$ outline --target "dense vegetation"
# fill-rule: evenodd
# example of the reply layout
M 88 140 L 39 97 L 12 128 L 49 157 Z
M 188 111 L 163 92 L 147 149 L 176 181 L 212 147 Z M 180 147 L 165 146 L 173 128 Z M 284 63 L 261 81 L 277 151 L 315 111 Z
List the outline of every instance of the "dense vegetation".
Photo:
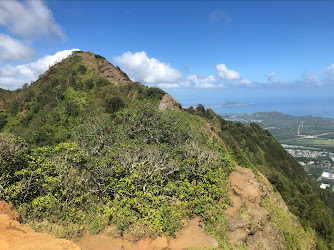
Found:
M 90 65 L 95 61 L 103 66 L 107 63 L 104 58 L 93 54 L 79 52 L 52 67 L 33 84 L 12 92 L 1 90 L 0 97 L 5 103 L 0 114 L 0 196 L 15 205 L 21 213 L 25 222 L 40 230 L 48 231 L 63 237 L 75 236 L 85 228 L 92 233 L 98 232 L 111 223 L 117 226 L 113 234 L 122 234 L 130 233 L 138 237 L 166 234 L 172 236 L 181 228 L 185 219 L 198 216 L 204 220 L 208 232 L 212 234 L 224 245 L 227 229 L 224 211 L 230 204 L 228 192 L 227 177 L 236 164 L 261 171 L 281 194 L 291 210 L 300 220 L 306 231 L 312 228 L 316 231 L 318 248 L 333 248 L 333 196 L 323 193 L 310 182 L 302 167 L 285 151 L 269 133 L 255 124 L 246 125 L 226 121 L 201 105 L 186 110 L 162 111 L 157 107 L 165 92 L 156 88 L 148 88 L 138 83 L 107 80 Z M 82 54 L 92 60 L 87 63 Z M 119 74 L 126 74 L 112 66 Z M 294 237 L 287 235 L 287 242 Z
M 206 219 L 209 224 L 221 219 L 223 211 L 229 203 L 226 191 L 225 177 L 232 168 L 232 164 L 224 158 L 218 149 L 203 140 L 198 143 L 183 143 L 185 138 L 193 137 L 194 133 L 188 133 L 188 127 L 192 117 L 185 121 L 176 115 L 164 113 L 149 105 L 144 107 L 124 110 L 113 117 L 108 114 L 101 115 L 99 120 L 94 117 L 88 117 L 84 123 L 73 131 L 77 143 L 63 143 L 53 146 L 47 146 L 29 150 L 23 142 L 15 140 L 7 135 L 1 135 L 2 169 L 1 182 L 5 199 L 13 202 L 21 211 L 25 220 L 34 222 L 35 226 L 42 224 L 58 224 L 56 234 L 63 236 L 79 232 L 84 226 L 92 232 L 97 232 L 110 222 L 115 223 L 120 234 L 130 232 L 138 236 L 166 233 L 172 235 L 183 226 L 182 218 L 200 215 Z M 133 130 L 133 124 L 145 124 L 144 129 Z M 169 126 L 165 130 L 166 135 L 162 137 L 160 131 L 161 126 Z M 94 137 L 99 141 L 91 141 Z M 197 131 L 195 126 L 192 131 Z

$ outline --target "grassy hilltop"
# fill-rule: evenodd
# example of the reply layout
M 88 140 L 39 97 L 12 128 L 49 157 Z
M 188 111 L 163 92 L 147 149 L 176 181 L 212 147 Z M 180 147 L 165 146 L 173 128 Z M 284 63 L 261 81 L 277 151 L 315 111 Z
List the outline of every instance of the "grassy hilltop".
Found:
M 24 222 L 38 230 L 50 232 L 61 237 L 74 237 L 85 229 L 92 233 L 97 233 L 110 224 L 116 225 L 115 234 L 131 234 L 138 238 L 148 236 L 153 237 L 163 234 L 173 237 L 182 227 L 185 219 L 197 216 L 204 220 L 207 231 L 219 241 L 221 247 L 231 247 L 226 239 L 228 223 L 225 211 L 231 204 L 227 178 L 237 165 L 249 168 L 257 175 L 262 173 L 281 196 L 302 227 L 297 227 L 297 222 L 287 229 L 288 221 L 276 219 L 274 224 L 280 231 L 286 248 L 300 249 L 305 241 L 316 241 L 318 249 L 333 249 L 334 235 L 334 196 L 316 187 L 296 160 L 285 151 L 269 132 L 262 129 L 254 123 L 247 125 L 227 121 L 200 105 L 196 108 L 183 109 L 173 102 L 172 97 L 166 98 L 165 92 L 157 88 L 149 88 L 137 82 L 130 81 L 126 74 L 102 57 L 89 52 L 77 52 L 47 70 L 36 82 L 14 91 L 0 90 L 0 197 L 15 205 L 22 215 Z M 272 200 L 264 200 L 263 205 L 269 212 L 272 218 L 279 218 L 288 212 L 280 211 Z M 161 100 L 166 101 L 161 107 Z

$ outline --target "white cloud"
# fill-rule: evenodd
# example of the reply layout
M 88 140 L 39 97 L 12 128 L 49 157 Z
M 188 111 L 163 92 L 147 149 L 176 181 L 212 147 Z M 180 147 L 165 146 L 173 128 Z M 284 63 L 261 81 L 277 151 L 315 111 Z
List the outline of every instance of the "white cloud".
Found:
M 143 51 L 141 52 L 137 52 L 133 54 L 130 52 L 126 52 L 119 56 L 113 58 L 114 61 L 121 66 L 122 70 L 124 70 L 129 76 L 129 77 L 135 81 L 140 81 L 147 84 L 172 83 L 176 82 L 178 80 L 182 77 L 181 73 L 177 70 L 171 67 L 167 64 L 163 63 L 156 59 L 147 57 L 147 54 Z
M 314 82 L 319 82 L 318 77 L 315 75 L 305 75 L 304 78 L 305 81 Z
M 267 76 L 268 78 L 272 78 L 275 74 L 276 76 L 276 72 L 271 72 L 273 73 L 269 73 Z
M 244 84 L 251 84 L 252 82 L 250 80 L 246 79 L 242 79 L 240 82 Z
M 213 22 L 217 22 L 224 18 L 225 17 L 225 13 L 220 9 L 215 9 L 210 15 L 210 21 Z
M 220 78 L 226 80 L 236 80 L 241 78 L 240 74 L 238 72 L 231 70 L 227 69 L 226 65 L 224 64 L 217 64 L 216 66 L 216 70 L 219 77 Z
M 194 75 L 191 75 L 186 78 L 183 82 L 179 82 L 181 87 L 200 88 L 215 88 L 236 87 L 253 87 L 257 85 L 251 81 L 247 79 L 231 80 L 223 80 L 218 77 L 214 76 L 206 76 L 202 74 L 198 74 Z
M 0 1 L 0 25 L 7 27 L 9 31 L 13 33 L 21 36 L 27 39 L 32 40 L 39 37 L 43 35 L 51 36 L 55 36 L 65 38 L 64 34 L 61 27 L 55 22 L 52 12 L 48 9 L 44 2 L 45 1 L 27 1 L 23 2 L 14 0 L 10 1 Z
M 29 63 L 15 66 L 7 65 L 1 68 L 0 69 L 0 87 L 8 89 L 15 89 L 22 86 L 23 83 L 29 83 L 33 81 L 37 80 L 38 76 L 43 73 L 51 66 L 52 66 L 63 59 L 67 57 L 75 51 L 79 50 L 77 49 L 68 50 L 60 51 L 53 55 L 48 55 L 34 62 Z
M 279 83 L 279 81 L 273 78 L 276 74 L 276 72 L 271 72 L 273 73 L 269 73 L 267 76 L 268 81 L 272 83 Z
M 258 85 L 257 84 L 253 82 L 248 79 L 241 79 L 240 81 L 241 85 L 250 87 L 254 87 Z
M 332 65 L 328 67 L 325 73 L 325 79 L 324 81 L 326 85 L 334 86 L 334 64 L 332 64 Z
M 191 75 L 186 78 L 186 79 L 191 87 L 192 86 L 196 88 L 211 88 L 218 87 L 214 84 L 218 81 L 217 80 L 215 76 L 206 76 L 202 74 L 197 74 L 195 75 Z
M 334 74 L 334 64 L 333 64 L 327 68 L 327 71 L 332 74 Z
M 35 55 L 35 54 L 34 50 L 29 47 L 25 45 L 21 42 L 15 39 L 14 39 L 8 35 L 2 34 L 0 32 L 0 64 L 2 60 L 3 61 L 9 62 L 10 61 L 17 61 L 28 60 L 32 59 Z
M 176 83 L 160 83 L 156 85 L 160 88 L 179 88 L 181 87 L 180 84 Z

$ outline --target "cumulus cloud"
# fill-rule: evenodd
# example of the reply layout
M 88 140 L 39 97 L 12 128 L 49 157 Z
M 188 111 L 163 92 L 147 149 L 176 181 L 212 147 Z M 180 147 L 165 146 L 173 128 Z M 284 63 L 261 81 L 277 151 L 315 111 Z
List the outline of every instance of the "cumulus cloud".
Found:
M 206 76 L 202 74 L 194 74 L 196 75 L 191 75 L 187 77 L 182 81 L 179 84 L 180 87 L 197 88 L 216 88 L 235 87 L 253 87 L 257 86 L 257 84 L 247 79 L 229 80 L 223 80 L 216 76 Z
M 0 62 L 4 61 L 6 62 L 15 61 L 28 60 L 32 59 L 35 55 L 35 51 L 18 40 L 14 39 L 8 35 L 7 35 L 0 33 Z
M 271 73 L 267 75 L 268 81 L 272 84 L 260 83 L 259 86 L 266 87 L 279 87 L 277 88 L 296 87 L 306 88 L 311 87 L 320 87 L 329 86 L 330 80 L 329 82 L 329 78 L 322 78 L 324 77 L 319 78 L 317 75 L 313 74 L 307 74 L 301 75 L 301 78 L 293 81 L 283 81 L 272 78 L 276 75 L 276 71 Z
M 319 76 L 312 74 L 303 75 L 298 79 L 294 81 L 284 81 L 276 79 L 276 72 L 272 72 L 267 75 L 268 82 L 256 82 L 243 77 L 235 70 L 228 69 L 225 64 L 217 64 L 215 68 L 216 70 L 216 75 L 211 75 L 207 76 L 202 74 L 193 74 L 182 77 L 181 73 L 167 64 L 161 62 L 154 58 L 149 58 L 146 53 L 143 51 L 135 53 L 127 52 L 117 57 L 113 58 L 129 76 L 133 80 L 142 82 L 150 86 L 156 86 L 162 88 L 227 88 L 231 87 L 262 88 L 277 88 L 300 87 L 317 87 L 334 86 L 334 64 L 329 66 L 322 75 Z M 183 69 L 179 69 L 186 75 L 188 68 Z
M 224 64 L 217 64 L 216 66 L 216 70 L 219 78 L 223 79 L 224 80 L 237 80 L 241 78 L 240 74 L 238 72 L 231 70 L 227 69 L 226 65 Z
M 160 88 L 179 88 L 181 87 L 180 84 L 176 83 L 160 83 L 156 85 Z
M 167 64 L 163 63 L 158 60 L 154 58 L 149 58 L 146 53 L 147 52 L 141 51 L 143 52 L 137 52 L 133 54 L 130 52 L 126 52 L 119 56 L 113 58 L 114 61 L 121 66 L 121 67 L 129 76 L 133 80 L 142 82 L 148 84 L 174 83 L 179 80 L 182 76 L 180 72 Z
M 23 85 L 23 83 L 28 83 L 37 80 L 38 76 L 46 71 L 47 69 L 63 59 L 67 57 L 75 51 L 79 49 L 72 49 L 70 50 L 66 50 L 60 51 L 52 55 L 48 55 L 34 62 L 29 63 L 15 66 L 7 65 L 1 68 L 0 69 L 0 87 L 7 89 L 15 89 Z
M 217 80 L 215 76 L 206 76 L 202 74 L 198 74 L 194 75 L 191 75 L 186 78 L 188 85 L 191 85 L 192 87 L 199 88 L 212 88 L 217 87 L 216 84 Z
M 25 2 L 13 0 L 11 1 L 0 1 L 0 25 L 6 27 L 11 33 L 22 36 L 23 38 L 31 40 L 37 38 L 44 35 L 50 36 L 55 36 L 65 38 L 65 36 L 61 28 L 55 21 L 52 13 L 47 7 L 43 1 L 25 1 Z

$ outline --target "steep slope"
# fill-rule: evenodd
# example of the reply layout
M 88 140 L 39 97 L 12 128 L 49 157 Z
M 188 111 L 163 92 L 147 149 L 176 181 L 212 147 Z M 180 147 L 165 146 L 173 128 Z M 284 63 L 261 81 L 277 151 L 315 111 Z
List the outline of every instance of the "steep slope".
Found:
M 50 232 L 60 237 L 76 237 L 86 230 L 92 234 L 100 232 L 109 225 L 115 225 L 114 234 L 121 237 L 129 234 L 137 240 L 147 237 L 154 238 L 160 236 L 175 237 L 182 228 L 185 222 L 194 218 L 200 218 L 205 224 L 206 232 L 214 237 L 222 248 L 241 243 L 251 246 L 256 240 L 231 242 L 228 235 L 233 229 L 228 227 L 228 219 L 232 222 L 238 219 L 234 212 L 253 218 L 260 225 L 268 213 L 272 218 L 268 223 L 272 229 L 281 232 L 280 237 L 276 238 L 277 246 L 293 248 L 290 242 L 311 248 L 315 237 L 319 248 L 331 248 L 334 240 L 332 211 L 327 206 L 333 204 L 333 197 L 324 195 L 312 185 L 302 167 L 279 144 L 269 133 L 255 124 L 245 125 L 225 121 L 210 110 L 205 110 L 203 105 L 185 110 L 170 96 L 158 88 L 149 88 L 139 83 L 131 82 L 123 72 L 109 63 L 102 57 L 91 53 L 78 52 L 52 67 L 30 86 L 14 91 L 1 91 L 3 126 L 0 136 L 0 195 L 18 209 L 25 223 L 40 231 Z M 237 165 L 251 169 L 258 176 L 260 171 L 280 194 L 295 217 L 280 207 L 279 199 L 267 199 L 262 193 L 260 184 L 254 185 L 261 191 L 256 191 L 266 202 L 256 202 L 250 206 L 252 211 L 259 212 L 252 215 L 241 207 L 228 208 L 236 201 L 230 193 L 228 178 Z M 301 221 L 293 224 L 275 219 L 277 214 L 289 221 Z M 262 238 L 261 234 L 254 233 L 249 239 Z M 243 221 L 246 228 L 251 226 Z M 289 232 L 288 227 L 296 229 Z
M 322 239 L 329 243 L 330 247 L 334 247 L 331 244 L 334 238 L 333 229 L 333 210 L 334 198 L 332 194 L 324 191 L 317 187 L 307 175 L 302 166 L 290 155 L 284 150 L 269 132 L 264 130 L 254 123 L 247 125 L 243 125 L 240 123 L 234 123 L 222 120 L 221 125 L 222 130 L 220 134 L 225 141 L 229 141 L 233 148 L 234 154 L 234 158 L 240 165 L 258 169 L 270 182 L 281 195 L 291 211 L 298 217 L 304 228 L 310 227 L 316 230 L 318 237 L 318 244 L 322 246 Z
M 232 245 L 246 245 L 251 249 L 315 249 L 315 236 L 312 230 L 305 231 L 298 221 L 296 217 L 291 213 L 279 194 L 274 190 L 266 178 L 258 172 L 255 176 L 250 169 L 236 167 L 235 171 L 231 173 L 229 179 L 232 204 L 226 211 L 227 216 L 228 214 L 229 228 L 228 239 Z

